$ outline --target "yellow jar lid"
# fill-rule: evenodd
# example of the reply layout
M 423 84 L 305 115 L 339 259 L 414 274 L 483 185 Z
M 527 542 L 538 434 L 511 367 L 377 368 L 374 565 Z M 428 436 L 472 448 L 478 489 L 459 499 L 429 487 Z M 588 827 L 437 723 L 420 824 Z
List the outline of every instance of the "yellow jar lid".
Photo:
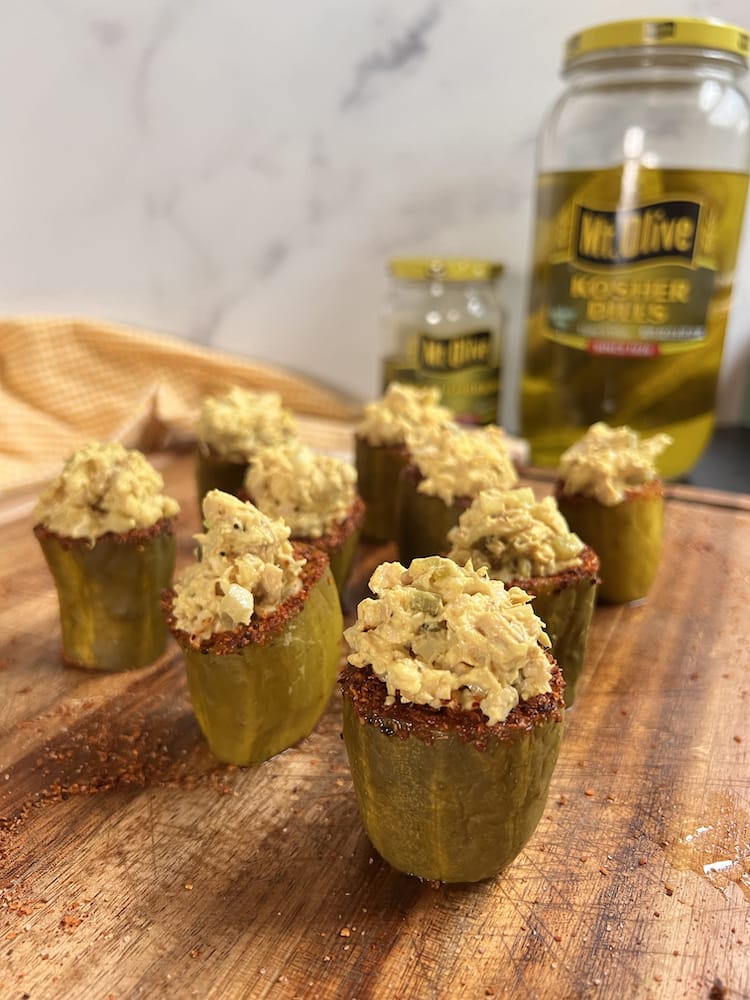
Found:
M 565 46 L 564 67 L 566 71 L 581 58 L 598 52 L 645 48 L 666 48 L 670 47 L 697 48 L 724 52 L 740 58 L 747 66 L 750 37 L 747 30 L 718 20 L 696 18 L 678 17 L 659 19 L 635 19 L 602 24 L 586 29 L 568 38 Z
M 402 280 L 418 281 L 437 280 L 452 282 L 478 280 L 491 280 L 499 277 L 503 270 L 503 265 L 496 261 L 474 258 L 419 257 L 408 258 L 392 258 L 388 263 L 388 270 L 395 277 Z

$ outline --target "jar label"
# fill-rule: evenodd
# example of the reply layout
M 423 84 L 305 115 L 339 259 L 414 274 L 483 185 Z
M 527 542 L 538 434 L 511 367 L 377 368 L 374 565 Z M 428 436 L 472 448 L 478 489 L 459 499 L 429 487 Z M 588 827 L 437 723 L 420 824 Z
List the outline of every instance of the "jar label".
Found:
M 717 385 L 748 182 L 747 174 L 720 171 L 652 168 L 628 161 L 610 169 L 541 174 L 538 184 L 535 242 L 521 394 L 521 432 L 529 441 L 533 463 L 555 467 L 560 455 L 598 419 L 650 433 L 665 431 L 675 442 L 660 458 L 659 469 L 664 476 L 681 475 L 693 465 L 712 433 Z
M 456 337 L 439 339 L 420 332 L 416 339 L 416 359 L 413 365 L 404 364 L 403 359 L 392 357 L 385 358 L 383 369 L 383 388 L 393 381 L 439 388 L 441 402 L 451 410 L 460 422 L 475 424 L 497 423 L 500 380 L 500 368 L 494 361 L 493 336 L 488 332 L 482 331 Z
M 486 365 L 491 361 L 492 345 L 492 334 L 488 331 L 481 331 L 448 338 L 439 338 L 422 333 L 418 337 L 418 367 L 426 372 L 448 372 L 457 371 L 479 365 Z
M 549 339 L 596 355 L 649 358 L 699 348 L 706 339 L 707 317 L 717 281 L 726 281 L 721 256 L 722 247 L 737 245 L 746 177 L 736 176 L 735 193 L 729 183 L 721 198 L 715 184 L 704 184 L 706 172 L 637 170 L 628 189 L 627 164 L 615 170 L 544 175 L 540 180 L 540 213 L 550 218 L 544 335 Z
M 692 266 L 696 243 L 701 203 L 693 201 L 670 199 L 635 207 L 630 209 L 601 210 L 581 204 L 574 204 L 574 225 L 573 258 L 581 264 L 633 264 L 651 260 L 682 260 Z

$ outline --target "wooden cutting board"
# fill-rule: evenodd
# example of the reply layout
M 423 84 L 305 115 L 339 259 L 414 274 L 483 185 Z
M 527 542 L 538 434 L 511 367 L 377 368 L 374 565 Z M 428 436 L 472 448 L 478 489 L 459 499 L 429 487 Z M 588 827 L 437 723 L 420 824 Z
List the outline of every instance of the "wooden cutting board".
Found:
M 374 853 L 360 825 L 342 743 L 338 693 L 313 736 L 269 762 L 246 770 L 219 765 L 205 747 L 189 706 L 181 658 L 174 644 L 156 665 L 137 672 L 102 677 L 61 667 L 56 595 L 32 531 L 33 497 L 8 498 L 0 510 L 3 547 L 0 592 L 0 998 L 215 998 L 523 998 L 737 998 L 750 996 L 750 664 L 747 631 L 750 596 L 750 497 L 673 488 L 667 507 L 665 549 L 659 577 L 648 600 L 639 606 L 597 609 L 589 643 L 586 673 L 571 711 L 545 814 L 527 848 L 503 875 L 479 885 L 435 887 L 395 872 Z M 181 501 L 179 561 L 189 560 L 198 523 L 191 456 L 159 455 L 168 490 Z M 377 562 L 394 552 L 362 547 L 346 600 L 349 616 Z

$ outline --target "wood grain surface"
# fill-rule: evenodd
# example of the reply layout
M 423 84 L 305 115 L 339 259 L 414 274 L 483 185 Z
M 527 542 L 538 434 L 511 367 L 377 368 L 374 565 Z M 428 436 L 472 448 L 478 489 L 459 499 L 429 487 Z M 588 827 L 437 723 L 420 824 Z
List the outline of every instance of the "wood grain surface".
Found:
M 94 675 L 61 667 L 56 594 L 31 528 L 33 497 L 16 497 L 1 504 L 0 635 L 0 998 L 26 998 L 346 998 L 352 1000 L 427 998 L 614 998 L 750 998 L 750 657 L 746 632 L 750 599 L 750 498 L 673 488 L 667 507 L 665 551 L 658 579 L 648 600 L 638 606 L 596 609 L 585 672 L 566 731 L 545 814 L 529 844 L 512 866 L 493 881 L 471 886 L 434 886 L 394 872 L 372 850 L 359 821 L 342 742 L 338 693 L 311 738 L 261 766 L 244 770 L 220 765 L 208 753 L 191 712 L 180 655 L 174 644 L 156 665 L 128 674 Z M 197 522 L 191 455 L 158 455 L 168 490 L 181 501 L 179 559 L 190 559 Z M 363 595 L 371 569 L 392 550 L 362 548 L 346 600 L 348 614 Z

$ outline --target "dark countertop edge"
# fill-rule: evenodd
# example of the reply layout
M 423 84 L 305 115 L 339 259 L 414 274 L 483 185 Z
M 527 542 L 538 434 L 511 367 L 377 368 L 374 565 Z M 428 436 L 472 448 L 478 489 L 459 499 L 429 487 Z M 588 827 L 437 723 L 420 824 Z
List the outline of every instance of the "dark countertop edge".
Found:
M 716 428 L 710 444 L 690 474 L 680 481 L 690 486 L 750 494 L 750 427 L 736 426 L 722 426 Z

